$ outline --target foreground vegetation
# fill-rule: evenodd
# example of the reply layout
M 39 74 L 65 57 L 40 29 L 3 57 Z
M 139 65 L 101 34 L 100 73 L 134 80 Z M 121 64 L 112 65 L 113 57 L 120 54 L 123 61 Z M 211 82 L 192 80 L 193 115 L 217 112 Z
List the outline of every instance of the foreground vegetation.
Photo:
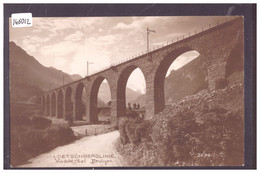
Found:
M 107 121 L 100 121 L 100 124 L 87 124 L 83 121 L 73 121 L 71 122 L 60 119 L 52 119 L 49 117 L 41 117 L 44 113 L 43 109 L 41 105 L 21 103 L 11 103 L 10 111 L 10 153 L 11 165 L 14 166 L 24 164 L 31 158 L 43 153 L 47 152 L 56 147 L 70 143 L 73 141 L 82 137 L 88 136 L 97 135 L 110 132 L 116 130 L 117 126 L 110 124 L 103 124 Z M 105 117 L 106 118 L 110 117 L 107 114 Z
M 16 110 L 11 112 L 10 127 L 10 153 L 11 165 L 14 166 L 26 163 L 26 161 L 33 157 L 37 155 L 48 151 L 58 146 L 67 144 L 71 142 L 76 139 L 72 130 L 68 125 L 62 125 L 52 124 L 52 121 L 44 117 L 36 115 L 38 108 L 25 111 L 20 111 L 20 113 L 17 111 L 21 108 L 25 108 L 25 105 L 13 105 L 12 110 Z
M 139 118 L 123 117 L 119 123 L 120 138 L 116 145 L 118 152 L 122 154 L 126 161 L 131 166 L 239 166 L 243 165 L 244 161 L 243 118 L 243 107 L 240 102 L 243 101 L 243 87 L 238 85 L 232 88 L 228 88 L 210 93 L 201 93 L 169 107 L 152 119 L 148 121 L 144 121 Z M 230 102 L 229 106 L 225 102 Z

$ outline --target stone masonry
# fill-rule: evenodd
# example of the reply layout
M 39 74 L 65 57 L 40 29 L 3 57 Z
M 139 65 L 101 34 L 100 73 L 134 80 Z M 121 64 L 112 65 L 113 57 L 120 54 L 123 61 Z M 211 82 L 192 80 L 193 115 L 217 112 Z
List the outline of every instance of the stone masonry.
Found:
M 225 79 L 226 63 L 231 51 L 239 40 L 243 39 L 243 18 L 239 17 L 238 18 L 216 26 L 204 31 L 158 49 L 130 60 L 120 64 L 114 65 L 107 69 L 69 84 L 60 87 L 46 93 L 42 98 L 42 103 L 44 103 L 46 116 L 61 118 L 66 118 L 66 115 L 70 114 L 75 120 L 82 120 L 82 115 L 80 115 L 78 110 L 82 102 L 82 92 L 84 87 L 86 91 L 86 111 L 85 118 L 88 123 L 97 122 L 97 97 L 99 88 L 103 80 L 106 79 L 110 87 L 111 95 L 111 120 L 113 123 L 117 123 L 117 118 L 124 115 L 126 110 L 126 101 L 125 94 L 127 81 L 131 73 L 137 68 L 138 68 L 142 71 L 145 78 L 146 86 L 146 112 L 145 119 L 151 119 L 156 114 L 162 111 L 165 105 L 164 96 L 164 82 L 167 71 L 173 61 L 182 54 L 188 51 L 195 50 L 199 52 L 201 57 L 207 64 L 208 82 L 208 86 L 209 90 L 216 90 L 216 81 L 220 79 Z

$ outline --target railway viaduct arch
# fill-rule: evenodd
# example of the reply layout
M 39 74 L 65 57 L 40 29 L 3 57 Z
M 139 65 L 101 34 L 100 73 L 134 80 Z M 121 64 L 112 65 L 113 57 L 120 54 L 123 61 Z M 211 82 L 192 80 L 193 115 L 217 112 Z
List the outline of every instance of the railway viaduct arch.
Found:
M 76 120 L 82 120 L 82 115 L 79 110 L 82 106 L 82 91 L 84 87 L 86 91 L 84 98 L 86 98 L 85 103 L 85 118 L 87 122 L 97 122 L 97 96 L 99 88 L 103 80 L 106 79 L 110 87 L 111 97 L 111 122 L 116 123 L 118 117 L 123 116 L 126 110 L 125 91 L 128 78 L 133 71 L 138 67 L 143 73 L 146 84 L 146 112 L 145 119 L 151 119 L 156 114 L 163 110 L 165 105 L 164 96 L 164 81 L 167 70 L 173 61 L 182 54 L 188 51 L 195 50 L 200 53 L 199 59 L 201 58 L 207 63 L 208 86 L 209 90 L 216 90 L 216 82 L 220 79 L 225 79 L 226 75 L 226 68 L 228 59 L 232 51 L 237 44 L 243 42 L 243 18 L 239 17 L 235 19 L 216 26 L 178 41 L 152 51 L 148 54 L 144 54 L 124 62 L 117 64 L 111 65 L 111 67 L 87 77 L 47 92 L 42 97 L 42 103 L 44 103 L 46 116 L 53 116 L 66 119 L 68 116 L 72 116 Z

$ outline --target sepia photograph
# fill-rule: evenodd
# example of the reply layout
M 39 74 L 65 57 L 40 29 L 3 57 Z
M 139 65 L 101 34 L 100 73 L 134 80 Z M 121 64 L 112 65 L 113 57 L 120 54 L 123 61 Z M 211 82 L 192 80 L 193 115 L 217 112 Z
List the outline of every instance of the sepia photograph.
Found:
M 232 14 L 236 7 L 232 6 L 226 10 L 228 15 L 175 15 L 161 15 L 145 16 L 141 15 L 121 16 L 38 16 L 33 13 L 25 16 L 21 13 L 17 15 L 8 16 L 8 77 L 9 113 L 8 117 L 9 123 L 9 144 L 9 168 L 125 168 L 166 167 L 170 168 L 221 167 L 245 167 L 245 45 L 244 40 L 245 16 Z

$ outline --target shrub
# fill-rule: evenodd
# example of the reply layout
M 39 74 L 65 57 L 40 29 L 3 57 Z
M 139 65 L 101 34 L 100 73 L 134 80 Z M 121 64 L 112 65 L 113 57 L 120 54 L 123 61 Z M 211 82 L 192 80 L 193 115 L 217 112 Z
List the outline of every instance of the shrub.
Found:
M 214 163 L 219 163 L 219 165 L 243 165 L 243 120 L 241 116 L 241 111 L 232 112 L 228 111 L 223 108 L 219 107 L 208 108 L 208 111 L 205 111 L 205 116 L 203 117 L 205 132 L 205 138 L 203 143 L 206 150 L 211 156 L 207 158 L 207 163 L 208 161 L 211 165 Z
M 26 116 L 18 115 L 16 116 L 11 116 L 10 123 L 11 121 L 10 125 L 15 127 L 16 126 L 31 126 L 31 121 L 30 117 Z
M 13 128 L 11 131 L 11 143 L 10 148 L 11 160 L 11 164 L 14 166 L 18 164 L 20 164 L 24 162 L 30 158 L 35 156 L 41 153 L 46 152 L 51 149 L 60 145 L 64 145 L 76 139 L 72 130 L 72 129 L 66 126 L 51 126 L 44 130 L 42 129 L 36 129 L 32 128 L 29 126 L 18 126 L 20 127 Z
M 135 112 L 137 111 L 131 110 L 127 112 L 126 117 L 131 118 L 138 118 L 139 117 L 139 113 Z
M 15 128 L 11 128 L 10 133 L 10 159 L 11 163 L 13 166 L 18 164 L 18 163 L 26 161 L 29 157 L 23 149 L 21 149 L 20 138 L 21 138 L 21 134 L 18 134 L 25 130 L 26 126 L 23 126 L 23 127 L 19 129 Z
M 142 122 L 138 124 L 137 130 L 140 135 L 141 139 L 141 141 L 151 141 L 151 137 L 150 135 L 152 130 L 153 122 L 154 121 L 147 120 L 145 121 L 140 121 Z
M 157 122 L 153 129 L 152 138 L 156 147 L 156 152 L 158 156 L 158 165 L 175 165 L 179 166 L 186 165 L 201 165 L 205 166 L 222 165 L 242 165 L 241 155 L 243 155 L 243 123 L 241 117 L 236 113 L 232 113 L 220 107 L 215 107 L 211 108 L 205 109 L 198 115 L 191 111 L 187 110 L 183 110 L 170 117 L 164 118 L 161 121 L 163 122 Z
M 125 144 L 129 142 L 129 139 L 126 132 L 126 125 L 129 120 L 129 118 L 125 117 L 121 118 L 120 117 L 118 127 L 120 134 L 120 139 L 123 145 L 124 144 Z
M 143 122 L 141 118 L 131 118 L 123 117 L 125 118 L 121 118 L 120 125 L 120 139 L 116 146 L 118 150 L 121 154 L 126 155 L 125 157 L 127 158 L 128 164 L 138 166 L 154 166 L 153 161 L 156 160 L 155 157 L 153 144 L 151 142 L 150 132 L 152 125 L 152 121 L 144 121 Z M 124 129 L 124 131 L 121 130 Z
M 27 153 L 32 156 L 34 156 L 45 151 L 46 151 L 44 143 L 45 143 L 43 136 L 44 136 L 44 132 L 43 130 L 33 129 L 27 129 L 29 130 L 23 132 L 21 136 L 19 142 L 22 149 Z
M 44 134 L 44 130 L 33 129 L 29 127 L 24 126 L 20 126 L 15 128 L 11 130 L 10 142 L 11 164 L 14 165 L 19 164 L 17 163 L 22 163 L 28 159 L 41 153 L 46 151 L 45 141 L 43 138 Z
M 70 127 L 66 126 L 59 126 L 55 125 L 57 126 L 52 126 L 46 129 L 46 133 L 47 145 L 51 147 L 52 148 L 57 147 L 55 146 L 63 145 L 72 141 L 75 140 L 75 136 L 74 133 Z
M 73 125 L 74 119 L 72 115 L 70 114 L 66 114 L 65 117 L 66 122 L 67 121 L 69 126 Z
M 33 116 L 31 121 L 34 128 L 37 129 L 45 129 L 51 125 L 52 121 L 44 117 L 37 116 Z
M 125 128 L 127 136 L 129 140 L 132 144 L 136 144 L 140 142 L 141 140 L 141 135 L 139 130 L 140 122 L 139 123 L 138 119 L 129 118 L 126 124 L 125 123 Z
M 145 130 L 142 127 L 142 119 L 138 116 L 135 118 L 131 118 L 128 116 L 126 117 L 124 117 L 119 120 L 119 125 L 120 139 L 122 143 L 122 144 L 126 144 L 129 142 L 136 144 L 140 142 L 142 137 L 142 133 L 141 130 Z M 134 115 L 138 115 L 135 111 L 131 111 L 130 116 Z
M 123 153 L 128 159 L 131 165 L 136 166 L 215 166 L 238 165 L 243 165 L 243 118 L 243 114 L 241 111 L 233 112 L 228 111 L 224 108 L 217 106 L 209 106 L 205 103 L 194 110 L 186 108 L 182 108 L 171 113 L 168 113 L 162 116 L 159 116 L 149 121 L 138 121 L 138 119 L 126 118 L 122 119 L 119 124 L 120 138 L 122 145 L 118 145 L 124 151 Z
M 152 140 L 156 147 L 156 155 L 158 155 L 157 162 L 158 166 L 169 165 L 173 165 L 176 161 L 180 162 L 187 161 L 191 158 L 189 154 L 192 150 L 192 146 L 196 146 L 196 145 L 189 135 L 196 135 L 198 128 L 195 123 L 195 118 L 193 113 L 185 110 L 178 112 L 173 116 L 169 116 L 161 118 L 159 120 L 153 127 L 151 136 Z

